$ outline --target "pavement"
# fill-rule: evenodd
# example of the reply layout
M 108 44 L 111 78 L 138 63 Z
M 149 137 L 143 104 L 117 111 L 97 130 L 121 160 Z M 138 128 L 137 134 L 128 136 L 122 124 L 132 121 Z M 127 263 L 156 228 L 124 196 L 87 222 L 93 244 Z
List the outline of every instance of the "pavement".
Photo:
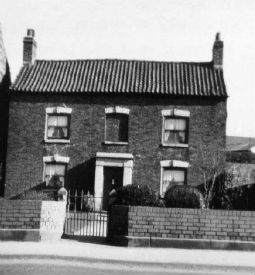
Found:
M 103 244 L 87 243 L 74 240 L 61 239 L 59 242 L 16 242 L 8 241 L 0 242 L 0 265 L 3 260 L 20 259 L 45 259 L 68 260 L 91 263 L 95 262 L 117 264 L 144 264 L 152 266 L 160 266 L 176 267 L 180 266 L 187 269 L 192 266 L 202 268 L 222 268 L 236 270 L 245 269 L 255 275 L 255 252 L 246 251 L 216 250 L 183 249 L 169 248 L 158 248 L 124 247 L 120 247 Z

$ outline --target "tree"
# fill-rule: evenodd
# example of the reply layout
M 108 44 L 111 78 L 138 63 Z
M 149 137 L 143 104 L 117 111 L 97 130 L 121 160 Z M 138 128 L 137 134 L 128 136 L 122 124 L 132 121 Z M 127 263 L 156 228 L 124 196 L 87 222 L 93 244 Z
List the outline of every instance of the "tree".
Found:
M 206 147 L 201 145 L 199 152 L 199 169 L 202 174 L 203 184 L 202 190 L 204 197 L 204 205 L 206 209 L 212 208 L 214 200 L 218 201 L 217 205 L 222 204 L 222 207 L 226 203 L 228 199 L 226 196 L 226 190 L 231 184 L 233 177 L 231 173 L 225 171 L 225 151 L 218 148 L 217 145 L 211 145 Z M 227 205 L 223 208 L 228 207 Z

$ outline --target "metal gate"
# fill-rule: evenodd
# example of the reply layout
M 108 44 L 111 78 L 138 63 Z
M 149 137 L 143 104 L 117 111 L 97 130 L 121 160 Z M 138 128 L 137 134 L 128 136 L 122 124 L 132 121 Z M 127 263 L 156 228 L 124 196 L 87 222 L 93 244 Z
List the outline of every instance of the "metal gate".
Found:
M 68 237 L 72 236 L 91 237 L 107 237 L 108 212 L 103 210 L 95 210 L 95 198 L 87 192 L 86 196 L 82 190 L 79 195 L 76 190 L 72 195 L 69 190 L 67 198 L 67 207 L 65 225 L 64 231 L 64 235 Z

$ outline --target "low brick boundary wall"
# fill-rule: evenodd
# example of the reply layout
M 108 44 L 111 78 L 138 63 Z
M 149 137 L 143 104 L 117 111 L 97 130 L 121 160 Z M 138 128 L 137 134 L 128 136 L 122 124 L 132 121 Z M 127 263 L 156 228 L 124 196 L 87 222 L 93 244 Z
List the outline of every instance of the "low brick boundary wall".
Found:
M 60 239 L 63 233 L 64 221 L 65 221 L 66 203 L 63 201 L 47 201 L 13 200 L 0 200 L 0 240 L 13 240 L 34 241 L 55 240 Z
M 166 246 L 198 248 L 239 248 L 241 243 L 245 249 L 255 249 L 255 212 L 251 211 L 238 211 L 216 210 L 169 208 L 164 208 L 133 206 L 117 206 L 112 206 L 110 215 L 109 230 L 109 235 L 113 242 L 136 246 Z

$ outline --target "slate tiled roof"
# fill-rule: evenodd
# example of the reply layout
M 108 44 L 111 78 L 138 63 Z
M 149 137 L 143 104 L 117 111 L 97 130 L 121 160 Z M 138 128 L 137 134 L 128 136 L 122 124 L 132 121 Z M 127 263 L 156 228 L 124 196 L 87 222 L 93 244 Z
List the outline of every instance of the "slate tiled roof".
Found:
M 154 94 L 182 95 L 195 96 L 227 96 L 222 70 L 214 68 L 211 62 L 204 63 L 166 62 L 145 61 L 115 60 L 105 59 L 107 60 L 65 60 L 61 61 L 41 60 L 36 60 L 35 64 L 31 66 L 26 65 L 22 67 L 20 72 L 11 88 L 11 91 L 44 93 L 49 92 L 63 92 L 68 93 L 72 92 L 79 93 L 131 93 Z

